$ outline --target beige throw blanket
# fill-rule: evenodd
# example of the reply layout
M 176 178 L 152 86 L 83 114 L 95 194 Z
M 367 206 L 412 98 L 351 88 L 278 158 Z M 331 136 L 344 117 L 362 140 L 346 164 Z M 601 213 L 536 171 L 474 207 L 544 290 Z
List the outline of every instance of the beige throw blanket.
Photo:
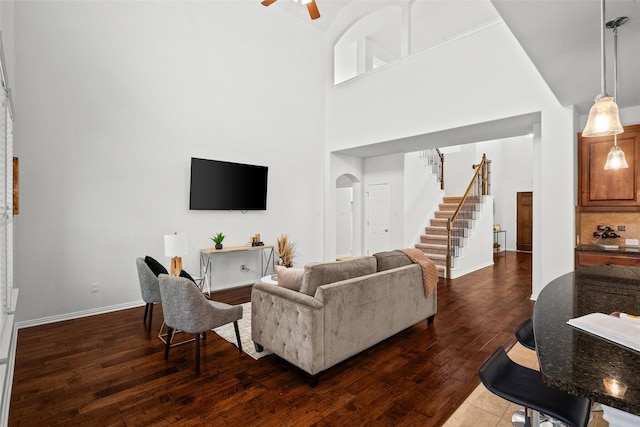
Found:
M 409 257 L 412 262 L 420 265 L 422 269 L 423 283 L 426 298 L 427 297 L 431 296 L 439 280 L 437 268 L 434 262 L 421 250 L 413 248 L 400 249 Z

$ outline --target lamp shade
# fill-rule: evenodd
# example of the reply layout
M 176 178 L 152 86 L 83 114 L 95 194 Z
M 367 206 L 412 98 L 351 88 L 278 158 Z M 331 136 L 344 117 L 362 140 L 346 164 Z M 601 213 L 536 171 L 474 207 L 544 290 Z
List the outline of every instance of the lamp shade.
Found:
M 604 96 L 596 98 L 593 106 L 591 107 L 586 125 L 582 133 L 582 137 L 592 137 L 609 136 L 622 133 L 624 131 L 620 122 L 618 108 L 613 97 Z
M 619 146 L 615 145 L 611 147 L 611 148 L 608 154 L 606 163 L 604 169 L 607 170 L 615 170 L 627 168 L 629 167 L 623 151 Z
M 185 234 L 179 234 L 175 233 L 177 234 L 164 235 L 164 239 L 165 257 L 179 257 L 187 254 L 187 238 Z

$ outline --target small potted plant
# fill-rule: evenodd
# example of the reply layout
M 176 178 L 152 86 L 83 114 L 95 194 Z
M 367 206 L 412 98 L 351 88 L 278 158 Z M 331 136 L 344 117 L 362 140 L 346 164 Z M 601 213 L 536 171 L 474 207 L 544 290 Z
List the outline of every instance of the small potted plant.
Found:
M 220 232 L 218 232 L 216 236 L 212 237 L 211 239 L 215 244 L 215 249 L 219 250 L 223 248 L 222 241 L 223 241 L 225 236 Z

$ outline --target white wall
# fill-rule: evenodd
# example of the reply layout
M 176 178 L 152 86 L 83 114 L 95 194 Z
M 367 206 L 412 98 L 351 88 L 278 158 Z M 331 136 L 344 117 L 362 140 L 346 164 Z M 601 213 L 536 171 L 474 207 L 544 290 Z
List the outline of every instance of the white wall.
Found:
M 502 229 L 507 230 L 506 237 L 506 250 L 516 250 L 517 224 L 517 193 L 533 191 L 533 166 L 531 160 L 533 156 L 533 141 L 531 136 L 521 136 L 503 140 L 478 143 L 478 149 L 487 155 L 492 162 L 491 168 L 492 174 L 491 180 L 492 184 L 491 192 L 495 200 L 495 216 L 494 223 L 501 224 Z
M 507 231 L 506 236 L 506 250 L 516 250 L 517 223 L 516 216 L 517 192 L 533 191 L 533 143 L 532 136 L 522 136 L 463 145 L 460 151 L 446 154 L 445 178 L 447 195 L 462 195 L 466 189 L 474 172 L 471 165 L 480 163 L 483 154 L 487 154 L 487 159 L 491 160 L 491 193 L 495 201 L 495 208 L 494 223 L 500 224 L 502 229 Z
M 444 192 L 440 187 L 440 183 L 437 179 L 437 175 L 432 173 L 432 168 L 429 166 L 425 166 L 425 161 L 421 159 L 419 152 L 408 153 L 404 157 L 404 180 L 405 184 L 404 193 L 404 216 L 405 220 L 404 229 L 404 237 L 402 247 L 411 247 L 420 242 L 420 236 L 425 233 L 425 227 L 430 225 L 430 218 L 433 218 L 435 211 L 439 209 L 439 204 L 444 196 Z
M 478 151 L 477 143 L 472 143 L 459 146 L 459 150 L 451 152 L 445 149 L 445 165 L 444 169 L 445 185 L 445 191 L 447 196 L 463 196 L 476 171 L 471 166 L 477 164 L 481 161 L 482 153 Z
M 274 243 L 279 233 L 288 233 L 299 249 L 295 265 L 322 258 L 323 169 L 324 111 L 323 35 L 303 20 L 293 19 L 285 12 L 267 13 L 258 2 L 46 2 L 16 2 L 16 50 L 14 83 L 16 99 L 16 152 L 21 162 L 21 214 L 16 219 L 16 284 L 22 289 L 18 317 L 24 321 L 138 302 L 141 298 L 134 261 L 137 256 L 152 255 L 167 266 L 162 235 L 178 231 L 189 235 L 189 254 L 183 258 L 185 270 L 198 273 L 198 249 L 213 246 L 209 237 L 220 230 L 226 234 L 225 245 L 244 245 L 254 233 L 261 233 L 265 243 Z M 269 165 L 268 211 L 246 213 L 188 210 L 190 156 Z M 241 280 L 240 259 L 228 266 L 229 281 Z M 90 285 L 99 282 L 100 292 L 91 294 Z
M 394 155 L 374 157 L 365 159 L 364 164 L 365 174 L 364 189 L 367 193 L 369 185 L 382 184 L 389 184 L 390 192 L 390 216 L 389 231 L 390 235 L 389 242 L 389 246 L 385 250 L 395 249 L 404 247 L 404 188 L 405 184 L 404 179 L 404 154 L 396 154 Z M 365 197 L 365 224 L 368 217 L 367 203 Z M 365 242 L 367 241 L 368 231 L 365 231 Z M 365 248 L 369 249 L 369 246 L 365 243 Z M 366 253 L 371 255 L 374 253 Z
M 398 63 L 327 90 L 327 145 L 329 150 L 338 150 L 446 130 L 526 114 L 541 112 L 542 121 L 538 137 L 534 137 L 533 160 L 534 221 L 533 298 L 551 280 L 573 269 L 574 191 L 575 126 L 573 109 L 560 106 L 544 81 L 506 26 L 500 22 L 466 37 L 403 59 Z M 539 173 L 544 164 L 545 170 L 554 170 L 553 174 Z M 326 43 L 333 43 L 330 36 Z
M 350 256 L 352 251 L 352 230 L 353 226 L 352 213 L 352 203 L 353 187 L 348 187 L 344 188 L 336 188 L 336 251 L 337 257 L 341 257 Z
M 352 256 L 359 256 L 364 255 L 364 213 L 365 192 L 363 184 L 364 176 L 364 164 L 363 159 L 356 157 L 325 152 L 325 173 L 329 178 L 325 181 L 324 232 L 324 260 L 333 260 L 339 255 L 336 250 L 337 242 L 336 200 L 336 184 L 339 177 L 349 176 L 352 182 L 353 218 Z

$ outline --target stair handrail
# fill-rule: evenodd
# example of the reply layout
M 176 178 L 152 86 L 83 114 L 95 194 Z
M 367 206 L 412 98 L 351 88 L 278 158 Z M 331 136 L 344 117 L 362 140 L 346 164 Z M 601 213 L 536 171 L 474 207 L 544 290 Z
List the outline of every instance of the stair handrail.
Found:
M 445 178 L 444 169 L 445 155 L 441 152 L 439 148 L 435 148 L 437 149 L 435 150 L 438 155 L 440 159 L 439 178 L 438 176 L 441 186 L 441 190 L 444 190 L 445 186 L 444 176 Z
M 425 166 L 429 166 L 431 168 L 431 172 L 437 176 L 436 178 L 440 183 L 441 190 L 444 190 L 444 155 L 438 147 L 434 149 L 427 149 L 421 150 L 420 154 L 420 158 L 425 161 Z M 435 159 L 437 154 L 437 160 Z
M 480 163 L 471 167 L 475 169 L 475 172 L 462 198 L 452 216 L 447 220 L 447 242 L 446 265 L 446 278 L 451 278 L 451 267 L 453 254 L 452 247 L 452 237 L 453 225 L 474 186 L 477 187 L 478 179 L 482 171 L 481 192 L 482 195 L 488 195 L 490 187 L 490 171 L 489 167 L 491 160 L 486 159 L 486 154 L 483 154 L 482 159 Z

